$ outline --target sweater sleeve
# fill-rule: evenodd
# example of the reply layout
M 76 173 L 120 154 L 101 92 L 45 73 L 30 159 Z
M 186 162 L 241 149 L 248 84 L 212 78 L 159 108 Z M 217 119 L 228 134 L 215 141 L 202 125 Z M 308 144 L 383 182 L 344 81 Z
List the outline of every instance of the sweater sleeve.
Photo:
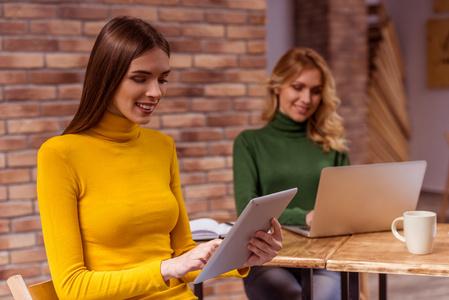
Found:
M 60 299 L 122 299 L 147 293 L 166 290 L 171 287 L 163 281 L 160 271 L 161 261 L 154 261 L 146 265 L 124 270 L 110 271 L 92 271 L 87 269 L 84 263 L 83 248 L 78 217 L 78 209 L 79 187 L 76 177 L 64 156 L 63 151 L 44 144 L 38 152 L 38 167 L 37 188 L 42 227 L 48 260 L 55 288 Z
M 234 192 L 237 214 L 240 215 L 250 200 L 255 197 L 260 196 L 258 171 L 256 162 L 249 143 L 243 132 L 234 140 L 233 155 L 233 170 Z

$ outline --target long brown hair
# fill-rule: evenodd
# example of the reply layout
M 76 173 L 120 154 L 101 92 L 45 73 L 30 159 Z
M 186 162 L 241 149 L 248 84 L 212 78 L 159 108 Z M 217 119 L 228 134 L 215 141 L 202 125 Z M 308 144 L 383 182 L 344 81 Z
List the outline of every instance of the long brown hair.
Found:
M 322 100 L 317 110 L 308 122 L 307 129 L 307 136 L 316 143 L 323 147 L 323 151 L 327 152 L 331 149 L 343 152 L 347 152 L 347 143 L 344 137 L 345 131 L 343 124 L 343 119 L 337 114 L 337 109 L 340 104 L 340 100 L 337 96 L 335 82 L 329 67 L 326 62 L 318 53 L 311 49 L 303 47 L 297 47 L 289 50 L 281 57 L 275 66 L 270 77 L 266 82 L 268 95 L 267 96 L 267 105 L 262 115 L 263 120 L 271 121 L 274 119 L 279 108 L 279 98 L 275 91 L 276 88 L 280 88 L 283 84 L 296 78 L 305 69 L 316 68 L 321 71 L 323 83 Z
M 168 43 L 161 33 L 160 33 L 151 25 L 140 19 L 131 17 L 122 16 L 113 19 L 106 24 L 97 37 L 90 56 L 86 71 L 83 89 L 79 107 L 73 119 L 63 133 L 64 134 L 76 133 L 91 128 L 99 122 L 107 108 L 117 88 L 124 76 L 132 60 L 138 57 L 147 51 L 153 48 L 158 47 L 170 56 L 170 48 Z

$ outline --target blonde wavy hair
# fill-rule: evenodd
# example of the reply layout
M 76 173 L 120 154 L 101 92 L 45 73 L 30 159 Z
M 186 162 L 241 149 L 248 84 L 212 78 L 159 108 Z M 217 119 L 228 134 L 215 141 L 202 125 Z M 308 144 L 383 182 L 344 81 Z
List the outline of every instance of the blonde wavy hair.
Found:
M 340 100 L 336 94 L 335 82 L 330 70 L 326 62 L 318 53 L 311 49 L 302 47 L 297 47 L 289 50 L 281 57 L 275 66 L 270 77 L 266 82 L 267 89 L 268 93 L 267 98 L 267 105 L 262 115 L 263 119 L 270 122 L 274 119 L 279 108 L 279 97 L 275 92 L 275 88 L 280 88 L 284 84 L 295 79 L 304 69 L 313 68 L 319 69 L 322 75 L 323 84 L 322 95 L 322 100 L 316 112 L 312 115 L 308 121 L 307 130 L 307 136 L 314 142 L 322 147 L 324 152 L 329 152 L 331 148 L 342 153 L 348 151 L 343 118 L 337 114 L 337 109 L 340 104 Z

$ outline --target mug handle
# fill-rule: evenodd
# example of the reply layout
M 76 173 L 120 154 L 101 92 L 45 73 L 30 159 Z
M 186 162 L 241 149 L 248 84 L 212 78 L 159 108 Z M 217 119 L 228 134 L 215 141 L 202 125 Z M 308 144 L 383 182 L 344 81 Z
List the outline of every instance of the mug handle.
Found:
M 406 242 L 405 237 L 398 233 L 397 229 L 396 228 L 396 223 L 401 220 L 404 221 L 404 217 L 397 217 L 392 223 L 391 228 L 392 232 L 396 238 L 403 242 Z

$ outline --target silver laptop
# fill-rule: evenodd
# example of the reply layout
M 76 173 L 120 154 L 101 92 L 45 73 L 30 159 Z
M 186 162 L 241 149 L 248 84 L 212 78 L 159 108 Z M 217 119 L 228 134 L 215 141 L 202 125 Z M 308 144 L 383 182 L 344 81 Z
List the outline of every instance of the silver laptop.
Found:
M 323 237 L 390 230 L 392 221 L 397 217 L 402 216 L 403 212 L 416 209 L 427 164 L 425 160 L 404 162 L 330 167 L 322 169 L 316 200 L 313 220 L 310 227 L 300 226 L 283 226 L 284 228 L 309 237 Z

